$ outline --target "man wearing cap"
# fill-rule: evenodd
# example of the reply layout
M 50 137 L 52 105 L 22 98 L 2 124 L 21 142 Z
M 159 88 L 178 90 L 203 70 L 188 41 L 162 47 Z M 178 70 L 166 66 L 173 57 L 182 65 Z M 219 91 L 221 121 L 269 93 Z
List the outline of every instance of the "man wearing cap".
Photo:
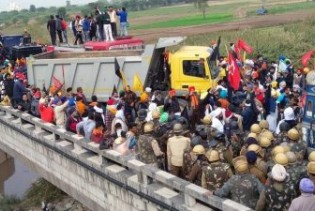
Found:
M 146 123 L 144 126 L 144 134 L 139 136 L 139 138 L 137 142 L 138 147 L 137 150 L 137 156 L 139 160 L 147 164 L 157 167 L 157 158 L 164 155 L 165 154 L 161 151 L 159 146 L 157 142 L 153 137 L 152 135 L 153 129 L 153 124 L 151 123 Z
M 138 116 L 135 121 L 135 122 L 137 125 L 137 130 L 139 134 L 143 134 L 143 129 L 144 125 L 146 122 L 145 117 L 146 119 L 147 113 L 148 112 L 144 109 L 140 109 L 138 112 Z
M 232 200 L 240 203 L 253 209 L 254 209 L 258 200 L 260 194 L 264 189 L 264 187 L 258 179 L 254 176 L 249 173 L 248 168 L 248 164 L 244 156 L 240 156 L 233 159 L 234 166 L 236 174 L 231 177 L 220 189 L 215 191 L 214 195 L 221 197 L 228 197 Z
M 183 172 L 183 157 L 184 151 L 189 149 L 190 147 L 190 139 L 185 137 L 181 135 L 183 131 L 183 126 L 179 123 L 175 123 L 173 127 L 173 131 L 175 135 L 169 138 L 167 142 L 167 154 L 168 168 L 171 173 L 176 176 L 178 176 L 183 178 L 184 177 Z
M 289 130 L 287 134 L 288 139 L 288 143 L 291 149 L 291 151 L 295 153 L 297 157 L 298 161 L 303 161 L 305 153 L 306 153 L 307 149 L 307 147 L 304 141 L 300 140 L 300 136 L 301 138 L 299 131 L 295 128 L 293 128 Z
M 25 78 L 24 74 L 21 73 L 16 75 L 16 79 L 17 79 L 14 84 L 13 91 L 13 107 L 18 104 L 22 101 L 22 96 L 28 92 L 30 91 L 27 89 L 23 83 L 23 81 Z
M 215 150 L 209 150 L 206 154 L 206 156 L 210 164 L 209 165 L 202 168 L 202 176 L 201 183 L 202 187 L 207 189 L 211 191 L 215 191 L 222 187 L 223 185 L 233 174 L 229 164 L 222 162 L 219 157 L 219 152 Z
M 257 156 L 256 152 L 252 151 L 248 151 L 246 154 L 246 158 L 248 162 L 249 166 L 249 170 L 250 174 L 251 174 L 257 177 L 261 182 L 263 185 L 266 181 L 266 175 L 261 169 L 257 167 L 256 160 L 257 162 Z
M 209 149 L 212 150 L 217 150 L 219 153 L 221 161 L 229 163 L 231 166 L 233 157 L 231 151 L 228 146 L 226 146 L 225 134 L 219 131 L 214 128 L 212 128 L 211 131 L 211 136 L 213 137 L 209 142 Z
M 315 195 L 313 194 L 315 189 L 314 184 L 310 179 L 304 178 L 300 181 L 300 185 L 301 196 L 298 197 L 293 200 L 289 208 L 289 211 L 310 211 L 315 210 Z
M 177 114 L 181 115 L 180 114 L 180 112 L 181 112 L 179 103 L 176 97 L 176 91 L 174 90 L 170 90 L 169 93 L 168 97 L 165 99 L 164 106 L 164 111 L 168 112 L 170 114 L 172 113 L 176 115 Z
M 256 208 L 257 211 L 270 210 L 277 210 L 281 211 L 284 210 L 288 210 L 289 207 L 291 202 L 296 195 L 294 188 L 294 187 L 289 184 L 286 183 L 288 176 L 285 167 L 279 164 L 275 164 L 277 165 L 274 165 L 270 174 L 270 184 L 266 185 L 265 189 L 260 195 Z
M 139 108 L 137 109 L 148 109 L 150 100 L 150 96 L 152 89 L 150 87 L 146 87 L 144 91 L 141 95 L 140 97 Z
M 191 182 L 199 186 L 201 186 L 202 168 L 208 166 L 208 162 L 206 157 L 205 154 L 205 148 L 201 145 L 195 145 L 192 151 L 196 156 L 196 160 L 192 163 L 192 167 L 190 172 L 186 175 L 186 179 Z

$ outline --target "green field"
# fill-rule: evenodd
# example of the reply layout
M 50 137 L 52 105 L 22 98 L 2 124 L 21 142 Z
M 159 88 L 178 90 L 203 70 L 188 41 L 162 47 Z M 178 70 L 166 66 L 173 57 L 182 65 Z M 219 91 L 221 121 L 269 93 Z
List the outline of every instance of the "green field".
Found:
M 266 7 L 268 14 L 279 14 L 289 12 L 297 11 L 302 10 L 315 9 L 315 1 L 311 2 L 308 2 L 294 3 L 283 5 L 277 5 Z M 256 11 L 254 10 L 250 11 L 248 11 L 247 14 L 248 16 L 252 16 L 256 15 Z
M 221 53 L 226 54 L 225 44 L 227 45 L 231 42 L 235 42 L 239 38 L 246 40 L 254 49 L 254 53 L 250 57 L 256 56 L 261 54 L 270 59 L 276 60 L 282 54 L 287 56 L 297 63 L 297 67 L 302 64 L 298 61 L 304 53 L 311 49 L 315 49 L 315 18 L 298 23 L 289 24 L 278 26 L 243 30 L 225 31 L 199 35 L 188 37 L 186 41 L 181 45 L 196 45 L 207 46 L 211 40 L 216 40 L 220 35 L 222 38 Z M 181 46 L 177 46 L 175 49 L 179 48 Z
M 204 19 L 202 15 L 198 15 L 189 17 L 178 18 L 165 21 L 156 22 L 148 24 L 131 27 L 132 30 L 143 29 L 161 28 L 178 27 L 188 26 L 199 25 L 210 24 L 221 23 L 225 22 L 232 21 L 234 18 L 232 14 L 211 14 L 206 16 Z

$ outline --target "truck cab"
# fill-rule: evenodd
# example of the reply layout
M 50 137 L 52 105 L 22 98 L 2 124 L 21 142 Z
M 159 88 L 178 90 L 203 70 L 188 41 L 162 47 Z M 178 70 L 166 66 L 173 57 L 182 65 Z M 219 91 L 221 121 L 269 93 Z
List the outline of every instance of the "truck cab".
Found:
M 169 59 L 170 73 L 171 75 L 170 80 L 171 88 L 176 90 L 179 94 L 187 92 L 189 86 L 194 86 L 197 92 L 201 93 L 212 87 L 216 86 L 216 79 L 218 76 L 218 71 L 211 70 L 210 63 L 209 59 L 212 52 L 211 48 L 199 46 L 184 46 L 174 53 L 170 55 Z

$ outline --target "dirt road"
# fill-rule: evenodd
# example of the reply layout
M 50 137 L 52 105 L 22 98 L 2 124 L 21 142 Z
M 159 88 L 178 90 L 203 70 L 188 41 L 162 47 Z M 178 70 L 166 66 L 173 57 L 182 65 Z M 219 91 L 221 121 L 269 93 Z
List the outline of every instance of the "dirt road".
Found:
M 226 23 L 219 24 L 203 25 L 187 27 L 165 28 L 142 30 L 131 31 L 132 34 L 142 39 L 146 42 L 155 42 L 159 37 L 172 36 L 189 36 L 220 31 L 236 30 L 252 28 L 257 27 L 263 27 L 272 26 L 290 23 L 305 20 L 311 17 L 315 17 L 315 14 L 313 10 L 302 10 L 304 11 L 289 12 L 289 13 L 273 15 L 269 15 L 250 17 L 245 17 L 238 20 Z

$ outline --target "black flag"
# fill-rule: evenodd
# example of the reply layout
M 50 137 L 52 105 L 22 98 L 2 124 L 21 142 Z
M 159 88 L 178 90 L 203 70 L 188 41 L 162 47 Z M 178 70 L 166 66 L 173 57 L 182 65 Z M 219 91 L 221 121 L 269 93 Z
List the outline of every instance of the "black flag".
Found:
M 115 59 L 115 73 L 122 81 L 123 79 L 120 69 L 120 66 L 116 58 Z
M 219 51 L 221 40 L 221 36 L 219 36 L 216 46 L 213 50 L 213 51 L 210 57 L 210 61 L 215 61 L 216 63 L 216 60 L 220 57 L 220 53 Z

